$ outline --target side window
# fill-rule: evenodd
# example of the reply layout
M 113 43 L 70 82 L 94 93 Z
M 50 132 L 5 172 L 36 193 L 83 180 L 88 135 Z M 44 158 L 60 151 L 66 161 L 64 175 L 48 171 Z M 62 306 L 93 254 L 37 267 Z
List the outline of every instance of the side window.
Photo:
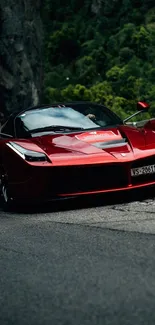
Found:
M 8 120 L 4 126 L 2 126 L 1 131 L 1 133 L 5 133 L 7 136 L 7 134 L 13 136 L 14 136 L 14 127 L 13 118 L 12 118 L 8 119 Z
M 15 120 L 15 124 L 16 134 L 17 138 L 25 138 L 30 137 L 29 132 L 28 134 L 28 130 L 27 132 L 24 126 L 24 124 L 21 119 L 22 118 L 17 117 Z

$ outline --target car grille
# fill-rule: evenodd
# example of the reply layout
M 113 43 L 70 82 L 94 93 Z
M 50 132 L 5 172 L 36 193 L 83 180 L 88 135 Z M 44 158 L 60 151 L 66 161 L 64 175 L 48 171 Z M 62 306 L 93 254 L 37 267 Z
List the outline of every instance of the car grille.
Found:
M 134 185 L 144 183 L 154 182 L 155 180 L 155 174 L 148 174 L 146 175 L 142 175 L 135 177 L 131 177 L 132 181 L 133 186 Z M 152 157 L 149 157 L 137 160 L 136 161 L 132 163 L 131 168 L 135 168 L 151 165 L 155 164 L 155 156 L 150 156 Z
M 53 168 L 52 178 L 48 187 L 48 193 L 54 190 L 54 193 L 57 194 L 62 193 L 60 194 L 93 191 L 101 190 L 105 190 L 124 187 L 128 185 L 128 178 L 126 169 L 124 164 L 123 166 L 116 164 L 118 165 L 108 165 L 78 166 L 56 167 Z

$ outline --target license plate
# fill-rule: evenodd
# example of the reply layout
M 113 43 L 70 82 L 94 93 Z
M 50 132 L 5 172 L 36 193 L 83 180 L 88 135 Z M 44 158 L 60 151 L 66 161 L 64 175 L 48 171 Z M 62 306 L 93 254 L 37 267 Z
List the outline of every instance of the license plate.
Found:
M 137 176 L 150 174 L 155 173 L 155 165 L 148 165 L 150 166 L 145 166 L 137 168 L 135 168 L 131 169 L 131 176 L 135 177 Z

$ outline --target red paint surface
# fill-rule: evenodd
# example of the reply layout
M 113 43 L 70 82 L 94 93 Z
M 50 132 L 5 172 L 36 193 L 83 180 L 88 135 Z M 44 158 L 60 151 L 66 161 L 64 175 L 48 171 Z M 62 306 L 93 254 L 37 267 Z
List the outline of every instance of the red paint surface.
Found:
M 145 128 L 139 129 L 141 130 L 128 126 L 122 126 L 115 128 L 103 130 L 99 130 L 92 132 L 86 132 L 67 134 L 52 134 L 36 137 L 31 139 L 23 140 L 16 139 L 12 140 L 26 149 L 33 150 L 39 152 L 43 152 L 49 157 L 49 162 L 42 162 L 32 163 L 24 161 L 23 159 L 6 146 L 7 140 L 0 140 L 0 157 L 1 163 L 9 175 L 9 185 L 12 192 L 15 197 L 19 197 L 38 198 L 42 196 L 46 188 L 47 182 L 51 176 L 51 186 L 55 187 L 55 184 L 52 179 L 52 173 L 55 173 L 55 168 L 60 168 L 66 166 L 85 166 L 118 164 L 122 166 L 126 164 L 128 183 L 126 187 L 118 188 L 113 187 L 109 189 L 104 189 L 104 183 L 103 185 L 103 189 L 99 190 L 81 192 L 77 191 L 73 193 L 57 193 L 57 197 L 89 194 L 131 189 L 155 184 L 155 182 L 147 181 L 139 184 L 133 185 L 129 176 L 131 165 L 132 162 L 145 157 L 155 156 L 155 122 L 147 122 Z M 123 137 L 127 137 L 128 143 L 116 147 L 111 144 L 111 147 L 103 150 L 95 146 L 95 143 L 104 142 L 123 139 Z M 63 183 L 63 179 L 56 180 Z

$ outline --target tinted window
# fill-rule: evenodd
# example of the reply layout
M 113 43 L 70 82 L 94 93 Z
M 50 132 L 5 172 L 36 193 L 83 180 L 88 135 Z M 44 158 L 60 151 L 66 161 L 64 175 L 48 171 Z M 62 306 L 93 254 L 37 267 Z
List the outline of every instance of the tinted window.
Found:
M 88 129 L 94 129 L 102 127 L 114 126 L 122 123 L 120 119 L 114 114 L 103 106 L 99 105 L 87 104 L 83 105 L 75 105 L 71 107 L 70 106 L 64 107 L 52 107 L 38 108 L 24 112 L 16 120 L 16 127 L 17 129 L 17 124 L 20 125 L 21 130 L 30 131 L 41 128 L 59 125 L 60 126 L 67 126 Z
M 3 127 L 2 125 L 1 132 L 3 133 L 14 136 L 14 120 L 11 116 Z
M 20 117 L 17 117 L 15 121 L 16 134 L 17 138 L 25 138 L 30 136 L 27 128 L 26 125 L 25 125 Z

